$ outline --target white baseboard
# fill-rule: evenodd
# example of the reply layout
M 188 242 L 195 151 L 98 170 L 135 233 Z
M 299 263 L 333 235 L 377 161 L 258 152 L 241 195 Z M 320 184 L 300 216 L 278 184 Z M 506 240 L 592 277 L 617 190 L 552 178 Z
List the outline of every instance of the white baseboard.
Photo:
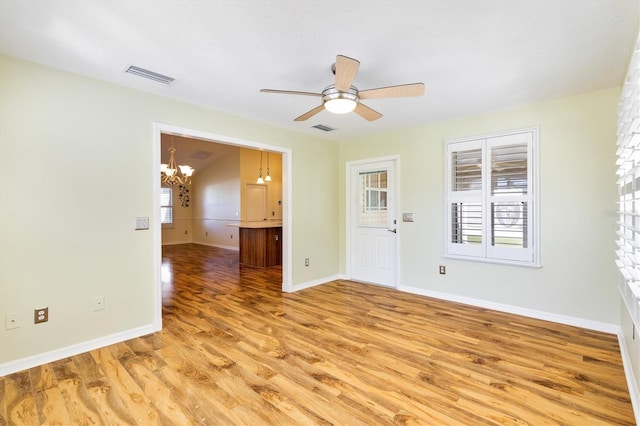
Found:
M 638 388 L 638 384 L 635 378 L 633 371 L 631 359 L 629 357 L 629 352 L 623 332 L 618 332 L 618 338 L 623 365 L 627 384 L 634 414 L 636 420 L 636 424 L 640 425 L 640 392 Z
M 333 275 L 335 276 L 326 277 L 306 282 L 294 285 L 293 284 L 292 292 L 294 292 L 326 283 L 337 280 L 342 279 L 340 275 Z
M 239 247 L 237 246 L 230 246 L 218 244 L 207 243 L 207 242 L 194 241 L 191 243 L 195 244 L 225 249 L 235 251 L 239 251 Z
M 179 241 L 163 242 L 162 245 L 163 246 L 180 245 L 193 243 L 192 242 L 191 240 L 187 241 Z
M 35 367 L 99 348 L 125 341 L 134 338 L 150 334 L 162 330 L 162 323 L 158 324 L 152 324 L 145 326 L 110 335 L 73 345 L 36 355 L 20 359 L 6 363 L 0 365 L 0 377 L 20 371 Z
M 435 298 L 499 311 L 553 322 L 598 331 L 614 334 L 620 333 L 620 326 L 616 324 L 607 323 L 595 321 L 526 308 L 460 296 L 413 287 L 405 286 L 397 286 L 398 290 L 406 292 Z

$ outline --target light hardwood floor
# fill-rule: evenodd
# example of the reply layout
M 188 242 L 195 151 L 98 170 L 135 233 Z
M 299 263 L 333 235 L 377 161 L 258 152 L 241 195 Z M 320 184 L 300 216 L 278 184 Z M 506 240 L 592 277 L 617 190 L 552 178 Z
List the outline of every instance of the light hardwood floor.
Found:
M 236 252 L 189 244 L 163 248 L 163 262 L 172 277 L 163 283 L 163 331 L 0 378 L 0 424 L 75 424 L 202 425 L 259 424 L 290 425 L 316 424 L 355 425 L 392 424 L 453 425 L 634 425 L 634 420 L 616 336 L 407 294 L 390 289 L 340 280 L 292 294 L 280 293 L 281 271 L 277 268 L 262 269 L 240 267 Z

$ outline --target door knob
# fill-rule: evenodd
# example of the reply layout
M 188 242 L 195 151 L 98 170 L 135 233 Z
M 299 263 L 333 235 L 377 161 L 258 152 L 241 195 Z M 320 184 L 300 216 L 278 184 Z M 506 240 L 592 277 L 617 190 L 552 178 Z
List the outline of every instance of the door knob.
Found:
M 396 228 L 392 229 L 388 229 L 388 233 L 389 232 L 397 233 L 397 232 Z

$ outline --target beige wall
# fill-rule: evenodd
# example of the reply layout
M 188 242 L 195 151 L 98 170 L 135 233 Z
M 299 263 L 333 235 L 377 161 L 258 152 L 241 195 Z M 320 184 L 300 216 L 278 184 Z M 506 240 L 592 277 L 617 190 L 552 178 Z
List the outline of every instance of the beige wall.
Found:
M 615 164 L 616 116 L 619 88 L 489 114 L 430 125 L 362 139 L 341 145 L 339 195 L 341 224 L 340 237 L 340 271 L 346 273 L 345 232 L 345 173 L 347 161 L 390 155 L 400 155 L 401 211 L 415 213 L 415 222 L 399 224 L 401 285 L 419 291 L 428 291 L 609 324 L 618 324 L 620 314 L 614 253 L 616 196 Z M 443 257 L 443 226 L 444 164 L 443 141 L 452 139 L 539 126 L 541 254 L 542 268 L 537 269 L 448 259 Z M 442 264 L 447 266 L 447 275 L 439 275 L 437 267 Z
M 238 249 L 238 229 L 227 225 L 239 222 L 240 200 L 240 148 L 237 148 L 218 160 L 200 172 L 195 178 L 193 188 L 194 195 L 193 200 L 194 211 L 193 220 L 194 242 L 202 244 L 234 249 Z
M 178 203 L 174 209 L 175 221 L 174 227 L 162 228 L 162 244 L 178 244 L 192 242 L 230 249 L 238 249 L 238 225 L 242 220 L 246 220 L 246 203 L 245 194 L 246 184 L 256 184 L 260 160 L 260 151 L 254 149 L 238 148 L 194 175 L 191 189 L 191 203 L 189 208 L 182 208 Z M 282 221 L 282 155 L 277 153 L 269 153 L 269 166 L 272 180 L 264 184 L 268 191 L 268 221 Z M 266 176 L 267 164 L 266 151 L 263 155 L 263 175 Z M 177 200 L 177 189 L 174 194 L 174 199 Z
M 282 205 L 278 203 L 282 200 L 282 155 L 277 153 L 269 153 L 270 174 L 272 178 L 271 182 L 265 181 L 264 185 L 267 187 L 268 197 L 268 205 L 267 207 L 268 221 L 282 221 Z M 240 149 L 240 177 L 241 211 L 240 216 L 242 221 L 247 221 L 246 206 L 246 184 L 256 184 L 259 175 L 260 163 L 260 150 L 244 149 Z M 263 174 L 263 178 L 266 177 L 267 163 L 267 153 L 263 152 L 262 162 Z
M 159 287 L 159 267 L 153 258 L 161 242 L 154 237 L 159 225 L 153 198 L 160 178 L 155 173 L 154 123 L 162 123 L 290 149 L 292 162 L 291 178 L 296 181 L 291 198 L 292 280 L 294 285 L 333 276 L 338 269 L 337 254 L 338 236 L 325 230 L 338 228 L 336 205 L 307 191 L 308 183 L 319 174 L 337 176 L 338 145 L 333 142 L 296 133 L 238 117 L 178 102 L 6 57 L 0 56 L 0 254 L 0 320 L 8 313 L 18 313 L 22 326 L 10 331 L 0 326 L 0 374 L 39 356 L 65 356 L 65 351 L 82 350 L 113 338 L 134 335 L 154 327 L 158 308 L 155 297 Z M 337 187 L 337 177 L 313 182 L 316 192 L 334 195 Z M 50 321 L 36 326 L 32 323 L 33 309 L 49 306 Z M 150 231 L 134 231 L 134 219 L 138 216 L 150 218 Z M 94 313 L 93 304 L 97 296 L 105 296 L 106 309 Z M 310 268 L 304 268 L 304 256 L 318 259 Z M 307 226 L 308 218 L 313 218 L 313 226 Z

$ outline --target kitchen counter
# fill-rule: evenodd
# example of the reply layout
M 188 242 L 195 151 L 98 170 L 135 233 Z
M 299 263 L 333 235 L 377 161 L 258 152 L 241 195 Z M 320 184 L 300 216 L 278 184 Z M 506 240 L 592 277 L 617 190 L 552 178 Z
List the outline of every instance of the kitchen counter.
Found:
M 261 228 L 271 228 L 282 227 L 282 222 L 245 222 L 238 225 L 241 228 L 250 228 L 254 229 Z
M 245 222 L 231 223 L 226 225 L 229 227 L 233 227 L 253 229 L 268 228 L 282 227 L 282 222 L 272 222 L 264 221 L 262 222 Z
M 246 265 L 261 267 L 268 267 L 282 264 L 282 246 L 281 242 L 282 230 L 282 225 L 265 222 L 250 222 L 239 224 L 239 247 L 240 263 Z

